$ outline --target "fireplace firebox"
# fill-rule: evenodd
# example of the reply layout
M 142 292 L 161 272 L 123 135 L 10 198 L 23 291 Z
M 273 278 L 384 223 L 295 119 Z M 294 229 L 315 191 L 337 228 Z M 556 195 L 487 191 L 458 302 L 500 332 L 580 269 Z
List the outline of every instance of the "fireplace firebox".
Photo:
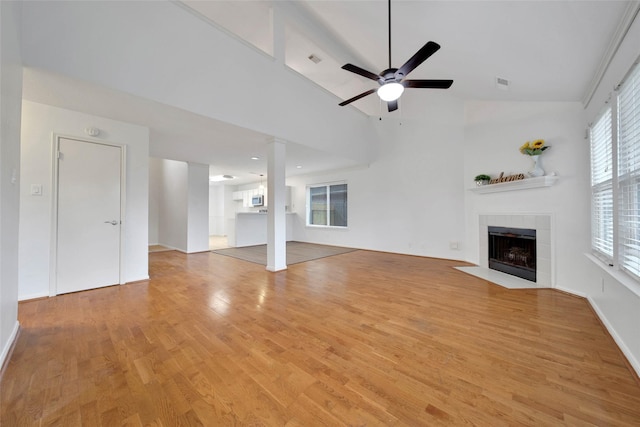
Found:
M 531 281 L 536 282 L 536 230 L 530 229 L 511 228 L 490 226 L 488 228 L 488 240 L 489 244 L 488 251 L 488 260 L 489 268 L 509 274 Z

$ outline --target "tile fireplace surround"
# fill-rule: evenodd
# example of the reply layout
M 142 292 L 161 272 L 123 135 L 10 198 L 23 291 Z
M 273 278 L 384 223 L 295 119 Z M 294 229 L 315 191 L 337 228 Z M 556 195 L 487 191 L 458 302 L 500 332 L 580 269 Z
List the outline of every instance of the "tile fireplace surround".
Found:
M 551 229 L 552 219 L 550 214 L 533 214 L 527 215 L 517 214 L 501 215 L 493 214 L 489 215 L 479 215 L 479 267 L 463 267 L 459 269 L 468 273 L 491 281 L 503 286 L 511 288 L 545 288 L 552 287 L 552 240 Z M 536 265 L 536 283 L 492 270 L 488 269 L 488 226 L 532 229 L 536 230 L 536 250 L 537 254 Z

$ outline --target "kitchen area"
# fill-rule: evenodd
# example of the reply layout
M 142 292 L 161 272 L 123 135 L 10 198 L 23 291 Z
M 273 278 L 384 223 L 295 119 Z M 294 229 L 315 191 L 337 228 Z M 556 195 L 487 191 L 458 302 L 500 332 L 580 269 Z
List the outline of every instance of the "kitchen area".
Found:
M 227 247 L 241 247 L 267 244 L 267 236 L 268 193 L 266 186 L 256 183 L 236 186 L 210 185 L 210 235 L 227 235 Z M 287 185 L 285 206 L 286 216 L 286 241 L 292 240 L 293 223 L 295 216 L 292 210 L 292 188 Z

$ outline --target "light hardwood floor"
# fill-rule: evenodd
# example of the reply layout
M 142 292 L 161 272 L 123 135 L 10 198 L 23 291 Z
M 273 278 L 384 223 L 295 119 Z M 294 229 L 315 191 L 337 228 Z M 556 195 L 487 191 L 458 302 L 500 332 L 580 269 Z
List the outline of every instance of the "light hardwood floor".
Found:
M 151 280 L 21 303 L 18 316 L 23 328 L 1 383 L 1 426 L 37 425 L 84 426 L 164 426 L 193 425 L 340 426 L 529 425 L 534 426 L 581 425 L 611 426 L 640 425 L 640 383 L 585 300 L 552 290 L 508 290 L 453 269 L 459 262 L 363 251 L 358 251 L 294 265 L 284 272 L 267 273 L 263 266 L 212 253 L 187 255 L 173 251 L 150 254 Z

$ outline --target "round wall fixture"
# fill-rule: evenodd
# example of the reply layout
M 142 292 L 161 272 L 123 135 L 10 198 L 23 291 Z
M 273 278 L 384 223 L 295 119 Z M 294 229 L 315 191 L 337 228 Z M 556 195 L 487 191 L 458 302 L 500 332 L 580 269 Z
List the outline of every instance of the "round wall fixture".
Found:
M 98 136 L 100 133 L 100 129 L 92 126 L 84 129 L 85 133 L 89 136 L 94 137 Z

